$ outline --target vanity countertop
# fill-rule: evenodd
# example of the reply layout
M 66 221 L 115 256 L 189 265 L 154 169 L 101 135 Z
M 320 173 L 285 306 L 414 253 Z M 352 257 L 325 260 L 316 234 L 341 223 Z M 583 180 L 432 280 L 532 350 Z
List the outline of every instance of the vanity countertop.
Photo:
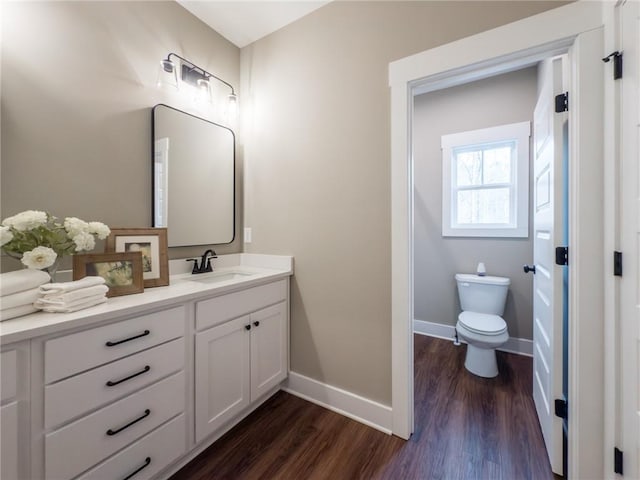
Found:
M 16 342 L 54 333 L 71 328 L 92 325 L 119 316 L 134 315 L 152 310 L 244 289 L 270 282 L 293 274 L 293 257 L 289 256 L 250 254 L 243 253 L 220 256 L 213 261 L 214 272 L 197 275 L 190 274 L 190 264 L 182 260 L 170 260 L 170 285 L 145 289 L 144 293 L 109 298 L 106 303 L 75 312 L 65 314 L 40 312 L 0 322 L 0 345 Z

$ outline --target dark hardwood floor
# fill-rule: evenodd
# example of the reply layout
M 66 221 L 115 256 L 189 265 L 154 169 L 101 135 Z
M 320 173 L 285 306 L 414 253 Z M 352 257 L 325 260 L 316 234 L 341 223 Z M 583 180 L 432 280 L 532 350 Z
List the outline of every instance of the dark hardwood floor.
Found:
M 510 479 L 553 479 L 531 396 L 532 382 L 532 358 L 498 352 L 500 374 L 495 380 L 475 377 L 463 368 L 466 346 L 456 347 L 449 341 L 415 335 L 415 432 L 409 441 L 390 436 L 284 392 L 279 392 L 223 437 L 173 476 L 171 480 L 226 479 L 278 479 L 295 480 L 318 479 L 344 480 L 359 479 Z

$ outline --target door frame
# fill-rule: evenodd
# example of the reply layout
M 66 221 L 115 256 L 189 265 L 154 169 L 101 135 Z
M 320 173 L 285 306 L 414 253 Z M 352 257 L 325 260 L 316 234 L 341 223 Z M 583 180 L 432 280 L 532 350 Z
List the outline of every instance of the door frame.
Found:
M 640 38 L 640 3 L 630 0 L 617 2 L 614 13 L 618 28 L 612 46 L 624 53 L 624 76 L 612 86 L 612 97 L 611 120 L 613 124 L 619 123 L 619 128 L 611 138 L 611 158 L 618 158 L 611 179 L 613 186 L 619 188 L 619 237 L 614 238 L 616 250 L 621 250 L 623 254 L 623 276 L 613 277 L 616 287 L 612 296 L 616 304 L 618 330 L 611 342 L 611 349 L 618 354 L 607 371 L 617 383 L 613 399 L 616 413 L 616 428 L 611 432 L 612 442 L 624 452 L 624 477 L 637 478 L 640 474 L 638 415 L 639 406 L 638 385 L 639 362 L 637 353 L 640 334 L 638 323 L 640 308 L 638 304 L 638 288 L 640 284 L 640 273 L 637 267 L 640 263 L 639 247 L 637 241 L 640 224 L 640 206 L 638 186 L 640 171 L 640 91 L 640 48 L 637 43 Z
M 599 2 L 577 2 L 392 62 L 389 66 L 389 82 L 391 89 L 391 198 L 392 260 L 392 433 L 408 440 L 413 430 L 413 247 L 413 164 L 412 139 L 413 97 L 418 94 L 445 88 L 517 69 L 552 55 L 567 52 L 571 66 L 569 190 L 570 241 L 569 342 L 569 398 L 575 399 L 570 406 L 568 455 L 570 478 L 580 478 L 604 475 L 604 398 L 603 297 L 604 256 L 603 129 L 603 5 Z

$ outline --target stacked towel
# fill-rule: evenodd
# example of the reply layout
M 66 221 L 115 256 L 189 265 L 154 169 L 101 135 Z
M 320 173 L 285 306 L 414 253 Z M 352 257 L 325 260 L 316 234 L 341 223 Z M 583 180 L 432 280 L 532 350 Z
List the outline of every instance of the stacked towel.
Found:
M 61 313 L 68 313 L 83 309 L 106 302 L 106 294 L 109 290 L 103 278 L 98 276 L 89 276 L 77 281 L 58 283 L 53 283 L 40 286 L 38 298 L 34 302 L 35 307 L 46 312 Z
M 29 269 L 21 270 L 0 274 L 0 321 L 9 319 L 29 314 L 37 311 L 33 304 L 37 298 L 39 293 L 38 287 L 50 281 L 50 277 L 48 273 L 39 270 Z

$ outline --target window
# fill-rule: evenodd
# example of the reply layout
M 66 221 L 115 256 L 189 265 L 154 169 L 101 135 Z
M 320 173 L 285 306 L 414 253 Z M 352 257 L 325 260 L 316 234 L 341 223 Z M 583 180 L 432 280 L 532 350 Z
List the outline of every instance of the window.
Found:
M 442 136 L 443 172 L 443 236 L 486 237 L 528 237 L 528 218 L 529 148 L 530 122 L 518 123 Z

